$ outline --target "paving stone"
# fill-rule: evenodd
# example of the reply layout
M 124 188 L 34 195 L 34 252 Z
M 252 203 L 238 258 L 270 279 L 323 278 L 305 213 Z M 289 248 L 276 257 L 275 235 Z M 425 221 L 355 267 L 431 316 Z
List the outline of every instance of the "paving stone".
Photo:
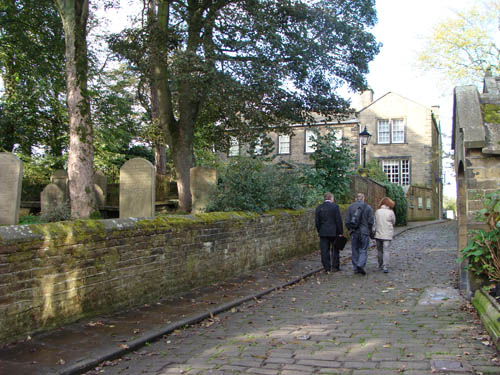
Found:
M 342 366 L 342 367 L 354 369 L 373 369 L 377 367 L 377 362 L 344 362 Z
M 309 366 L 319 367 L 326 368 L 336 368 L 341 367 L 341 363 L 339 362 L 334 361 L 316 360 L 300 360 L 296 362 L 298 365 Z
M 279 372 L 281 372 L 277 369 L 272 369 L 254 368 L 250 368 L 245 372 L 248 373 L 260 375 L 278 375 Z
M 385 369 L 389 368 L 390 369 L 404 369 L 408 369 L 421 370 L 425 370 L 430 369 L 430 365 L 428 361 L 426 362 L 422 362 L 394 361 L 381 361 L 379 367 L 380 368 Z

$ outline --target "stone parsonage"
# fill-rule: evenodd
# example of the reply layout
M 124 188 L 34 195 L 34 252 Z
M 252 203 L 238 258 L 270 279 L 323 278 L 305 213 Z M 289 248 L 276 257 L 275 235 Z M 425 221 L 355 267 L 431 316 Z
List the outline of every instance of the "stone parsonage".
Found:
M 357 155 L 358 164 L 362 164 L 362 147 L 359 134 L 365 129 L 372 135 L 371 141 L 366 147 L 366 158 L 378 160 L 390 181 L 403 186 L 409 198 L 409 220 L 438 218 L 442 216 L 442 147 L 438 105 L 429 108 L 390 91 L 374 101 L 372 90 L 368 90 L 359 95 L 359 103 L 355 107 L 355 112 L 347 118 L 330 120 L 315 116 L 315 122 L 308 124 L 290 124 L 293 131 L 291 135 L 270 132 L 268 136 L 273 140 L 275 156 L 273 162 L 290 162 L 302 164 L 311 164 L 310 154 L 314 152 L 314 133 L 317 129 L 322 134 L 326 133 L 329 129 L 333 129 L 340 143 L 344 137 Z M 249 154 L 249 145 L 241 144 L 233 137 L 229 153 L 220 156 L 224 159 L 239 155 Z M 257 147 L 253 152 L 258 152 Z

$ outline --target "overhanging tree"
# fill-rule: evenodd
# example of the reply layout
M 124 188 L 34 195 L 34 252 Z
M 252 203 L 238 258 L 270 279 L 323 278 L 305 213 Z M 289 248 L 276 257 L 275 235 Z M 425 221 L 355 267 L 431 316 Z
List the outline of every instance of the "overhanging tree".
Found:
M 12 151 L 14 145 L 19 145 L 18 151 L 29 157 L 33 146 L 45 147 L 46 152 L 56 157 L 61 156 L 64 148 L 67 144 L 66 130 L 67 126 L 67 113 L 64 104 L 65 85 L 64 64 L 64 39 L 62 23 L 53 0 L 0 0 L 0 73 L 4 87 L 4 91 L 0 99 L 0 150 Z
M 345 111 L 349 103 L 335 93 L 339 86 L 346 85 L 355 91 L 365 86 L 364 74 L 368 72 L 368 63 L 380 49 L 374 38 L 366 29 L 376 22 L 373 0 L 321 0 L 315 1 L 283 0 L 147 0 L 145 10 L 149 24 L 142 30 L 147 33 L 150 82 L 158 105 L 156 124 L 163 131 L 172 155 L 178 181 L 180 208 L 190 210 L 189 170 L 193 163 L 193 142 L 195 127 L 213 123 L 214 131 L 220 134 L 229 129 L 243 141 L 252 139 L 255 128 L 260 132 L 276 126 L 286 131 L 286 123 L 308 120 L 311 112 L 326 114 Z
M 419 52 L 418 63 L 422 69 L 437 71 L 449 82 L 455 85 L 460 84 L 481 83 L 486 73 L 490 71 L 494 75 L 500 75 L 500 46 L 495 36 L 499 28 L 499 22 L 500 0 L 492 0 L 478 1 L 476 0 L 469 9 L 457 12 L 455 17 L 448 18 L 434 26 L 430 35 L 426 38 L 424 48 Z

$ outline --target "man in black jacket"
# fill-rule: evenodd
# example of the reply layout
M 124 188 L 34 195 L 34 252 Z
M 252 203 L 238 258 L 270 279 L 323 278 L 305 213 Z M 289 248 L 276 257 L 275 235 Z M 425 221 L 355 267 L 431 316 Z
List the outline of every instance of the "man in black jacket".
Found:
M 318 206 L 315 213 L 315 223 L 320 239 L 321 259 L 325 272 L 335 271 L 335 272 L 340 270 L 339 255 L 339 249 L 335 249 L 334 244 L 336 237 L 343 237 L 343 226 L 341 214 L 338 205 L 334 203 L 334 198 L 332 193 L 328 192 L 324 194 L 324 203 Z

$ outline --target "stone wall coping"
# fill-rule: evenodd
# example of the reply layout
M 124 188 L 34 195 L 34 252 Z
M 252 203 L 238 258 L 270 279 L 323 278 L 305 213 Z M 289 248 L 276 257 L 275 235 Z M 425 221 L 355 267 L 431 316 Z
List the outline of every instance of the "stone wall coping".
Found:
M 71 226 L 77 223 L 85 223 L 87 220 L 79 220 L 77 221 L 69 221 L 53 223 L 17 225 L 0 226 L 0 254 L 2 251 L 1 246 L 16 243 L 22 243 L 42 240 L 44 236 L 33 228 L 42 228 L 50 225 L 59 224 L 66 226 Z M 195 224 L 200 222 L 204 222 L 204 218 L 211 218 L 211 213 L 204 214 L 175 215 L 159 216 L 155 218 L 151 217 L 137 218 L 120 218 L 96 220 L 88 220 L 90 222 L 97 222 L 102 224 L 102 228 L 107 232 L 119 230 L 131 230 L 137 228 L 137 224 L 142 221 L 149 220 L 152 222 L 156 219 L 161 218 L 190 220 Z M 205 221 L 213 223 L 231 220 L 253 219 L 268 220 L 273 216 L 292 215 L 292 212 L 299 212 L 301 211 L 285 210 L 278 209 L 262 213 L 263 214 L 236 212 L 215 213 L 214 219 Z M 303 212 L 314 211 L 311 207 Z M 223 213 L 224 217 L 217 215 Z M 169 224 L 176 226 L 175 222 Z
M 480 98 L 476 86 L 468 85 L 470 86 L 460 86 L 455 88 L 454 109 L 454 121 L 453 125 L 454 129 L 453 134 L 461 130 L 463 133 L 464 144 L 465 148 L 483 148 L 486 144 L 486 139 L 485 130 L 483 124 L 482 115 L 480 109 Z

